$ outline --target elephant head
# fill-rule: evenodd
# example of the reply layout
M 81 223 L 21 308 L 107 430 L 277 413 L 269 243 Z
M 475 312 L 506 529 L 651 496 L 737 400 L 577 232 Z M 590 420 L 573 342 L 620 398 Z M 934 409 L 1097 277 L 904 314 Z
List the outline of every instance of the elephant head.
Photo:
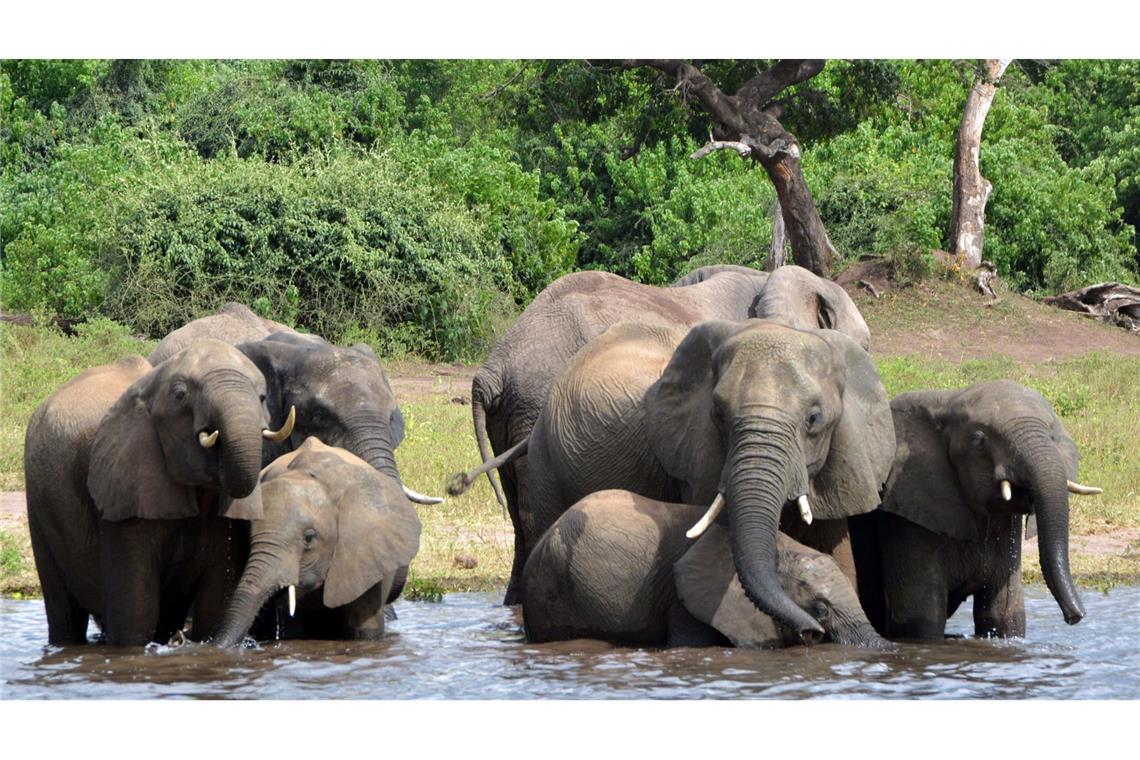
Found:
M 705 322 L 694 327 L 679 344 L 662 374 L 645 396 L 646 423 L 651 448 L 668 474 L 683 483 L 683 502 L 715 504 L 706 517 L 711 521 L 722 508 L 726 512 L 737 572 L 746 594 L 760 610 L 808 638 L 823 634 L 820 625 L 784 594 L 777 573 L 777 530 L 785 505 L 798 504 L 805 520 L 841 518 L 874 510 L 893 459 L 895 440 L 886 393 L 867 353 L 855 341 L 833 330 L 798 330 L 768 319 L 742 322 Z
M 303 595 L 323 588 L 321 600 L 326 609 L 348 605 L 379 584 L 381 600 L 390 601 L 394 583 L 403 575 L 419 547 L 420 521 L 398 482 L 345 450 L 324 445 L 316 438 L 309 438 L 296 450 L 280 457 L 263 470 L 260 478 L 264 516 L 252 522 L 249 559 L 214 642 L 222 647 L 240 644 L 264 603 L 279 590 L 293 587 Z
M 797 643 L 798 634 L 774 623 L 772 618 L 759 614 L 755 606 L 748 600 L 734 571 L 734 563 L 727 531 L 721 525 L 713 525 L 674 565 L 675 583 L 680 600 L 693 616 L 716 629 L 738 647 L 766 647 Z M 829 641 L 850 646 L 889 649 L 892 645 L 877 633 L 865 615 L 855 591 L 835 560 L 830 556 L 811 549 L 780 533 L 777 538 L 779 575 L 781 586 L 793 601 L 821 625 Z
M 870 331 L 853 300 L 841 286 L 806 269 L 795 265 L 785 265 L 772 272 L 753 306 L 750 316 L 779 319 L 789 325 L 802 329 L 830 329 L 839 331 L 852 338 L 867 352 L 870 348 Z
M 267 379 L 270 412 L 275 422 L 283 421 L 291 409 L 296 408 L 297 423 L 289 442 L 271 452 L 265 459 L 270 460 L 290 450 L 310 436 L 315 436 L 328 445 L 343 448 L 362 458 L 376 469 L 399 480 L 394 451 L 404 437 L 404 421 L 387 376 L 371 348 L 362 343 L 346 348 L 332 345 L 315 336 L 275 332 L 263 340 L 239 344 L 239 348 L 258 366 Z M 437 503 L 442 500 L 404 489 L 409 498 L 419 503 Z
M 1077 483 L 1079 456 L 1076 446 L 1043 396 L 1010 380 L 980 383 L 960 391 L 924 391 L 902 394 L 891 402 L 899 448 L 881 508 L 939 534 L 962 540 L 980 540 L 977 517 L 1009 517 L 1028 514 L 1036 515 L 1042 573 L 1067 622 L 1075 625 L 1085 614 L 1070 575 L 1068 557 L 1069 491 L 1088 492 Z
M 230 498 L 244 497 L 239 508 L 224 499 L 225 516 L 249 519 L 260 515 L 259 493 L 256 488 L 261 467 L 262 439 L 274 433 L 266 429 L 269 419 L 265 404 L 266 386 L 262 374 L 240 351 L 222 341 L 208 340 L 194 344 L 161 363 L 133 383 L 104 417 L 93 440 L 87 478 L 88 489 L 102 518 L 113 521 L 135 518 L 182 518 L 198 515 L 197 487 L 212 489 Z

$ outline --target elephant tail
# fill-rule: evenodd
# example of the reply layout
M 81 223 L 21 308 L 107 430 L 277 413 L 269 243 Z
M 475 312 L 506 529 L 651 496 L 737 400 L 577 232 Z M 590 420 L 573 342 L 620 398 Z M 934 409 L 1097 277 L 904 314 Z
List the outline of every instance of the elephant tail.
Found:
M 478 398 L 473 393 L 472 404 L 472 412 L 476 437 L 482 460 L 485 467 L 492 458 L 492 451 L 489 441 L 486 424 L 486 410 L 482 399 Z M 497 500 L 505 512 L 507 507 L 506 499 L 499 481 L 494 475 L 491 470 L 499 465 L 486 469 L 487 477 Z M 465 491 L 477 475 L 471 476 L 471 480 L 458 481 L 453 478 L 448 489 L 453 496 Z M 451 491 L 452 487 L 461 488 L 457 491 Z
M 494 459 L 486 460 L 487 453 L 484 452 L 485 463 L 465 473 L 455 473 L 449 481 L 447 487 L 448 494 L 454 496 L 464 493 L 474 482 L 479 476 L 486 473 L 490 479 L 491 471 L 526 454 L 530 440 L 529 436 Z M 505 506 L 505 501 L 500 498 L 500 503 Z M 493 486 L 495 482 L 492 478 Z

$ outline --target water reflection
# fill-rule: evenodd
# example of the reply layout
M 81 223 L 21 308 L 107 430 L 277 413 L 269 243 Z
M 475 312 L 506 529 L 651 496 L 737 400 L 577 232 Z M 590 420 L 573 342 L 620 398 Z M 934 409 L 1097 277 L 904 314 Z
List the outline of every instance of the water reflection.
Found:
M 345 699 L 370 698 L 471 699 L 518 698 L 927 698 L 1139 698 L 1140 694 L 1140 641 L 1134 629 L 1140 607 L 1140 587 L 1117 588 L 1108 595 L 1085 592 L 1088 615 L 1079 626 L 1066 627 L 1044 587 L 1027 589 L 1027 640 L 952 639 L 937 645 L 904 644 L 896 652 L 875 652 L 833 645 L 762 652 L 729 649 L 657 650 L 619 648 L 591 640 L 532 646 L 524 641 L 518 612 L 498 605 L 499 594 L 454 594 L 437 604 L 398 601 L 399 618 L 380 642 L 289 641 L 224 652 L 198 644 L 121 651 L 104 647 L 45 648 L 46 626 L 41 602 L 0 601 L 0 673 L 4 698 L 232 698 Z M 972 624 L 967 610 L 950 621 L 951 632 L 968 635 Z

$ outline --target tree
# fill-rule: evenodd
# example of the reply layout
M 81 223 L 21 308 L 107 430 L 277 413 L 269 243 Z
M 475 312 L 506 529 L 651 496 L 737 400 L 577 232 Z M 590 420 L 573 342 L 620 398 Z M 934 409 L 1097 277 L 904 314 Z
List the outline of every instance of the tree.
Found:
M 821 276 L 828 276 L 836 252 L 829 239 L 801 170 L 799 145 L 795 137 L 783 127 L 779 120 L 785 107 L 774 98 L 789 87 L 816 76 L 824 67 L 824 60 L 782 60 L 744 82 L 733 95 L 726 95 L 696 64 L 678 60 L 631 60 L 623 63 L 627 66 L 649 66 L 674 77 L 682 94 L 694 94 L 711 116 L 712 126 L 709 144 L 692 155 L 696 158 L 718 149 L 730 148 L 757 162 L 764 168 L 775 187 L 793 257 L 796 263 Z
M 996 83 L 1012 59 L 989 59 L 976 79 L 965 105 L 957 136 L 953 169 L 953 192 L 950 236 L 951 252 L 963 268 L 975 269 L 981 265 L 984 239 L 984 219 L 985 207 L 993 185 L 981 175 L 979 161 L 981 136 L 984 123 L 996 92 Z

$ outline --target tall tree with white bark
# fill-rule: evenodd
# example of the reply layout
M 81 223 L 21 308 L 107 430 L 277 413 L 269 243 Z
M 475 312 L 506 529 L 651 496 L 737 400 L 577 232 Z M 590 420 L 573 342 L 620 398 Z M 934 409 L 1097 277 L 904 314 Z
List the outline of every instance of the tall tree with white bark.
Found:
M 982 264 L 985 207 L 993 186 L 980 172 L 980 148 L 983 126 L 996 92 L 997 82 L 1012 59 L 988 59 L 979 73 L 967 99 L 958 131 L 953 168 L 952 216 L 950 234 L 951 252 L 962 268 L 975 269 Z

